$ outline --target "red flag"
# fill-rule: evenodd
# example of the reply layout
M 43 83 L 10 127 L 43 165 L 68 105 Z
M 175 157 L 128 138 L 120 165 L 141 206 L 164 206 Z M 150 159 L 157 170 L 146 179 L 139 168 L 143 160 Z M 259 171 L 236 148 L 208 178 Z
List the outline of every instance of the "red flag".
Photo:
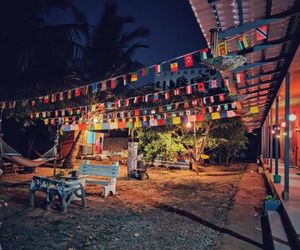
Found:
M 257 27 L 256 30 L 256 40 L 258 41 L 266 39 L 268 37 L 267 26 L 268 25 L 262 25 L 264 26 Z
M 106 81 L 102 81 L 101 89 L 102 91 L 106 91 L 106 86 L 107 88 L 106 84 Z
M 203 82 L 201 82 L 197 84 L 198 86 L 198 91 L 200 92 L 204 92 L 205 91 L 205 87 Z
M 178 64 L 179 63 L 175 62 L 170 64 L 170 68 L 171 72 L 176 72 L 178 69 Z
M 193 65 L 193 57 L 190 53 L 188 56 L 187 54 L 184 58 L 184 64 L 186 68 L 194 66 Z
M 219 101 L 221 102 L 225 100 L 225 96 L 226 95 L 222 94 L 217 95 L 219 96 Z
M 138 102 L 138 97 L 134 97 L 134 104 L 137 104 Z
M 49 96 L 45 96 L 43 100 L 45 104 L 48 104 L 49 102 Z
M 179 89 L 174 89 L 174 95 L 177 96 L 180 94 L 180 89 L 178 88 Z
M 116 87 L 115 83 L 115 79 L 111 79 L 110 81 L 110 85 L 111 89 L 114 89 Z
M 169 92 L 165 92 L 165 98 L 167 101 L 170 97 L 170 93 Z
M 190 85 L 186 86 L 186 94 L 192 94 L 192 87 L 193 86 Z
M 236 78 L 237 83 L 240 83 L 244 82 L 244 74 L 242 73 L 237 73 Z
M 192 101 L 192 104 L 195 108 L 197 106 L 198 102 L 196 99 Z
M 213 103 L 214 103 L 214 96 L 210 96 L 210 102 Z
M 128 106 L 129 106 L 129 98 L 125 99 L 125 105 Z
M 141 71 L 142 78 L 143 77 L 145 77 L 146 76 L 148 72 L 147 68 L 143 68 Z
M 80 95 L 80 88 L 76 88 L 75 91 L 75 97 L 79 97 Z

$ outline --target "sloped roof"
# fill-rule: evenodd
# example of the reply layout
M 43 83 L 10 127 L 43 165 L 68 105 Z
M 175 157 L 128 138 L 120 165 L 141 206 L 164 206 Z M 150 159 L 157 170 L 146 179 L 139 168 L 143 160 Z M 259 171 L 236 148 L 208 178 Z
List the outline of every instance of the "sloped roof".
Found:
M 189 0 L 198 22 L 208 44 L 210 43 L 210 28 L 217 28 L 220 32 L 219 37 L 227 41 L 229 53 L 247 56 L 247 64 L 225 74 L 229 75 L 233 79 L 235 79 L 236 73 L 240 72 L 245 74 L 245 81 L 241 83 L 232 80 L 231 87 L 239 94 L 246 94 L 248 98 L 240 103 L 241 109 L 251 106 L 258 106 L 260 111 L 256 116 L 244 118 L 246 128 L 250 131 L 261 126 L 280 87 L 297 49 L 300 39 L 300 0 L 193 0 Z M 256 28 L 262 25 L 268 25 L 268 38 L 261 41 L 256 41 Z M 237 48 L 235 37 L 241 34 L 245 34 L 250 47 L 239 51 Z

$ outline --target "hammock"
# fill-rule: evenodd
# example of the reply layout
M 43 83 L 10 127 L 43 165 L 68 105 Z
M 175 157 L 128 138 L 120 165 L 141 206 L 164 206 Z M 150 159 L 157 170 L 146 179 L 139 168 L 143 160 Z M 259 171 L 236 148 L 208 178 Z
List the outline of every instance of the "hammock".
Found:
M 24 157 L 14 149 L 7 144 L 1 137 L 0 139 L 0 156 L 22 166 L 27 167 L 37 167 L 47 162 L 55 159 L 54 155 L 55 147 L 53 147 L 39 158 L 32 160 Z

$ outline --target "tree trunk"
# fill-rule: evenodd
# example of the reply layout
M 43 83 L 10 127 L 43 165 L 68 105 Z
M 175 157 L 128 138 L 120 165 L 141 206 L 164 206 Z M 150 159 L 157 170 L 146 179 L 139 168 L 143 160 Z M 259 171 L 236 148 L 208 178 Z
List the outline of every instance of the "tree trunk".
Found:
M 73 169 L 75 165 L 77 157 L 79 153 L 79 146 L 80 142 L 83 137 L 84 133 L 83 135 L 82 131 L 79 131 L 72 147 L 70 151 L 63 162 L 62 167 L 64 168 Z

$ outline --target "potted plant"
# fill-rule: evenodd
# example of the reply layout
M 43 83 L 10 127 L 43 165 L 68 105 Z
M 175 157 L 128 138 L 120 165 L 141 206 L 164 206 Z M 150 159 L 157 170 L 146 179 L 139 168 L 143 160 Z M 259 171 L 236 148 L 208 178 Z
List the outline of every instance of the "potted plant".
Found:
M 281 203 L 280 200 L 279 201 L 275 195 L 269 195 L 267 196 L 266 197 L 264 201 L 264 215 L 268 215 L 267 214 L 268 209 L 270 211 L 277 211 Z

